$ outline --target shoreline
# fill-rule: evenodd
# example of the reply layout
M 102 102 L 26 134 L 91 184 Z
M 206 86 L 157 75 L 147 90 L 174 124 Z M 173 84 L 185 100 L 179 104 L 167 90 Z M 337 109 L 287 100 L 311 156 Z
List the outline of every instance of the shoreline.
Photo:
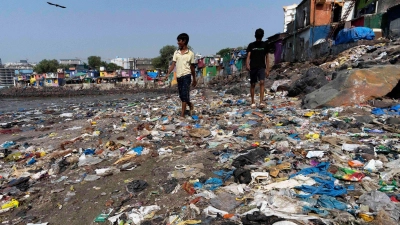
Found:
M 156 93 L 173 94 L 177 91 L 177 87 L 157 88 L 147 88 L 115 87 L 107 89 L 102 89 L 98 87 L 93 87 L 77 89 L 72 87 L 31 87 L 25 88 L 15 87 L 7 88 L 0 90 L 0 98 L 17 98 L 22 97 L 26 98 L 33 97 L 43 97 L 47 98 L 54 97 L 65 97 L 88 96 L 116 95 L 121 94 L 130 94 L 151 93 L 158 94 Z

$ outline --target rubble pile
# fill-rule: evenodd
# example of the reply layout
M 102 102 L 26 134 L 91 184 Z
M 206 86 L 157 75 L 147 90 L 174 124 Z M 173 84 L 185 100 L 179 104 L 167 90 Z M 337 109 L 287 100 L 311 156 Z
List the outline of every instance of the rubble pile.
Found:
M 400 102 L 392 101 L 380 108 L 364 104 L 316 109 L 302 109 L 300 99 L 282 95 L 282 91 L 266 94 L 267 106 L 263 109 L 250 109 L 249 96 L 241 93 L 229 94 L 224 90 L 214 91 L 207 89 L 192 91 L 191 95 L 195 106 L 195 114 L 184 118 L 179 117 L 180 103 L 178 98 L 154 95 L 132 101 L 128 98 L 81 102 L 54 103 L 33 109 L 22 109 L 15 111 L 5 111 L 0 114 L 1 200 L 1 224 L 169 224 L 173 225 L 196 224 L 291 224 L 399 224 L 400 210 L 398 184 L 400 177 Z
M 369 45 L 359 45 L 349 49 L 341 53 L 335 58 L 331 56 L 325 58 L 325 62 L 321 63 L 322 58 L 313 64 L 308 62 L 302 63 L 283 63 L 274 66 L 269 80 L 266 85 L 274 92 L 282 92 L 283 95 L 291 97 L 298 97 L 302 99 L 304 108 L 335 107 L 348 105 L 361 104 L 373 99 L 386 97 L 399 98 L 400 88 L 399 81 L 400 45 L 399 41 L 391 41 L 393 42 L 382 41 L 382 43 L 377 43 Z

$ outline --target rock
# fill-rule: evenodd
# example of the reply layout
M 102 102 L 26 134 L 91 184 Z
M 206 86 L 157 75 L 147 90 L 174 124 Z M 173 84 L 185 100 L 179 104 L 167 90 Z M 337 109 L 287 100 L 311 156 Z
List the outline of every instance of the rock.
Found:
M 344 64 L 340 66 L 338 70 L 340 71 L 341 70 L 346 70 L 351 67 L 349 64 L 345 63 Z
M 365 69 L 340 72 L 337 78 L 321 88 L 305 96 L 302 103 L 303 108 L 309 108 L 332 107 L 345 106 L 363 103 L 369 100 L 385 96 L 386 95 L 391 92 L 398 83 L 400 79 L 400 66 L 385 65 L 387 66 L 374 67 L 370 69 Z
M 391 117 L 386 120 L 386 124 L 400 124 L 400 118 L 392 117 Z
M 372 101 L 371 107 L 372 106 L 376 108 L 388 108 L 392 107 L 394 103 L 391 101 L 386 100 L 388 99 L 385 99 L 381 100 L 376 100 Z
M 391 59 L 388 61 L 392 64 L 397 64 L 395 63 L 399 62 L 399 57 L 396 57 Z
M 367 49 L 367 53 L 371 53 L 377 50 L 377 47 L 373 46 L 368 46 Z
M 285 87 L 291 83 L 291 80 L 279 80 L 275 81 L 271 87 L 271 90 L 275 92 L 279 90 L 277 89 L 282 89 L 280 88 Z
M 337 72 L 333 72 L 331 76 L 331 80 L 333 80 L 337 78 Z
M 243 89 L 242 91 L 239 87 L 234 87 L 230 89 L 225 92 L 227 94 L 237 95 L 241 95 L 243 93 Z
M 192 129 L 189 131 L 189 135 L 192 137 L 203 138 L 207 137 L 211 135 L 211 132 L 208 130 L 200 128 L 196 128 L 198 129 Z
M 294 82 L 290 87 L 288 96 L 290 97 L 294 97 L 301 94 L 307 94 L 323 86 L 328 83 L 328 82 L 325 76 L 326 76 L 326 72 L 320 68 L 318 67 L 314 67 L 307 70 L 307 71 L 302 77 Z
M 388 97 L 397 99 L 400 98 L 400 81 L 393 90 L 387 95 Z
M 239 202 L 234 199 L 237 198 L 233 195 L 225 192 L 220 192 L 222 193 L 218 194 L 216 198 L 212 198 L 210 201 L 211 205 L 216 208 L 222 210 L 229 212 L 230 212 L 234 209 L 239 205 L 240 205 L 240 202 L 238 203 Z
M 368 116 L 356 116 L 355 118 L 357 122 L 362 123 L 368 124 L 372 122 L 373 120 L 373 118 L 372 117 L 367 115 Z

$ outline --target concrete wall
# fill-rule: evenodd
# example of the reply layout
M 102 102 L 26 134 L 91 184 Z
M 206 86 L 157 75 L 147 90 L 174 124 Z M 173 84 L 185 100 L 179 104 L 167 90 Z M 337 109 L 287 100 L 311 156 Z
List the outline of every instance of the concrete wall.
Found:
M 0 86 L 4 86 L 2 87 L 9 86 L 14 86 L 14 83 L 15 69 L 1 68 L 0 69 Z
M 294 18 L 296 11 L 297 4 L 293 4 L 293 5 L 283 7 L 284 11 L 284 31 L 282 32 L 286 32 L 287 30 L 287 25 L 294 20 Z
M 397 19 L 390 22 L 390 26 L 389 28 L 390 30 L 389 35 L 392 37 L 400 37 L 400 18 Z
M 309 59 L 307 60 L 314 60 L 319 58 L 326 57 L 329 55 L 335 56 L 348 49 L 356 46 L 360 44 L 356 42 L 344 44 L 339 45 L 331 46 L 329 42 L 325 42 L 311 47 L 310 52 Z
M 305 48 L 306 49 L 307 49 L 309 45 L 310 33 L 310 28 L 308 28 L 304 30 L 286 38 L 283 43 L 283 60 L 287 62 L 301 61 L 306 58 Z
M 311 25 L 316 26 L 318 26 L 330 24 L 332 15 L 332 11 L 333 9 L 331 3 L 332 2 L 326 2 L 328 3 L 315 5 L 316 4 L 311 4 L 311 8 L 310 17 L 311 15 L 310 21 Z M 315 6 L 315 10 L 314 8 Z
M 378 2 L 377 9 L 377 13 L 385 13 L 387 10 L 388 9 L 396 5 L 399 5 L 400 4 L 400 0 L 379 0 Z
M 386 18 L 385 17 L 387 24 L 387 31 L 384 33 L 390 37 L 394 37 L 392 38 L 399 37 L 400 37 L 400 5 L 398 5 L 396 6 L 391 8 L 387 11 Z
M 309 25 L 310 23 L 311 2 L 311 1 L 312 0 L 304 0 L 298 5 L 296 9 L 295 22 L 295 30 L 297 30 L 305 27 Z
M 289 37 L 284 40 L 283 45 L 283 60 L 287 62 L 305 61 L 313 59 L 313 54 L 312 47 L 316 41 L 321 39 L 325 39 L 330 30 L 330 25 L 323 25 L 325 26 L 310 27 Z

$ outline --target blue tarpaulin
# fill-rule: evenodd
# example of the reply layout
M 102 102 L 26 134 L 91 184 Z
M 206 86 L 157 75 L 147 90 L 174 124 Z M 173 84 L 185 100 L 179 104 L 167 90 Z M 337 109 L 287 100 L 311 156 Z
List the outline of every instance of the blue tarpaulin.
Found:
M 385 115 L 400 115 L 400 105 L 396 105 L 389 108 L 375 108 L 370 112 L 373 114 L 378 116 Z
M 296 187 L 295 188 L 300 190 L 304 192 L 311 193 L 306 195 L 298 195 L 298 197 L 305 198 L 309 198 L 316 194 L 323 195 L 332 196 L 336 197 L 347 193 L 347 190 L 341 186 L 335 185 L 335 179 L 332 175 L 328 170 L 330 163 L 326 162 L 323 162 L 315 167 L 311 167 L 303 169 L 297 173 L 290 175 L 290 179 L 291 178 L 298 175 L 307 175 L 314 174 L 314 176 L 310 176 L 321 186 L 316 186 L 304 185 Z
M 140 71 L 132 71 L 132 78 L 136 78 L 140 77 Z
M 354 28 L 341 30 L 338 34 L 335 41 L 335 45 L 343 44 L 347 43 L 356 42 L 363 39 L 368 40 L 372 40 L 376 37 L 372 29 L 365 27 L 356 27 Z
M 148 71 L 147 74 L 147 75 L 153 79 L 157 78 L 158 74 L 158 72 L 152 72 Z

